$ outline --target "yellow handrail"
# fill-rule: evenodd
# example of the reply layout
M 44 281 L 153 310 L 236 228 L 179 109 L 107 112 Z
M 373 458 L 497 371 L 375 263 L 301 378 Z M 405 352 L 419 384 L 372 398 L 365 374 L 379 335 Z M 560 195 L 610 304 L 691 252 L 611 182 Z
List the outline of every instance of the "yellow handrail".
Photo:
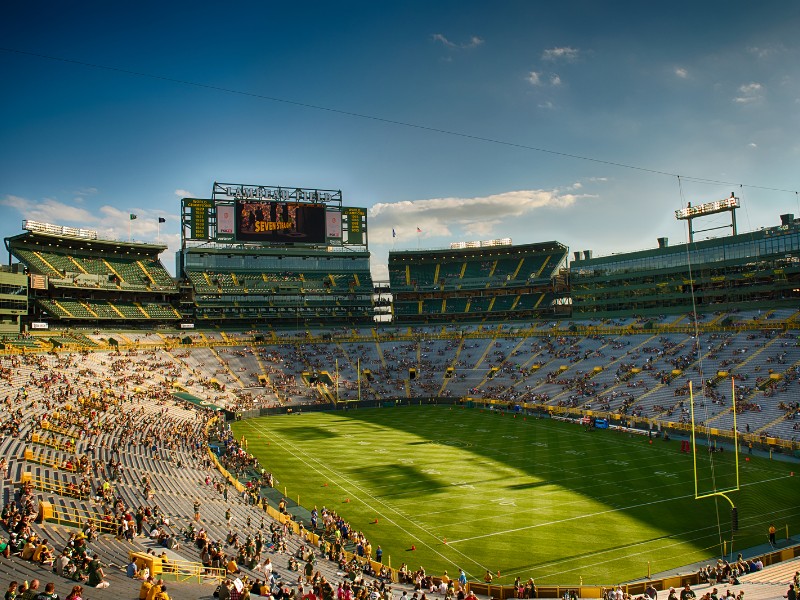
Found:
M 85 510 L 77 510 L 53 505 L 47 502 L 40 502 L 40 511 L 38 521 L 49 521 L 81 528 L 89 524 L 93 524 L 98 533 L 117 533 L 117 525 L 115 522 L 106 520 L 103 516 L 98 513 L 93 514 Z
M 23 478 L 21 484 L 27 481 L 35 488 L 39 490 L 64 496 L 85 500 L 89 499 L 89 494 L 81 494 L 77 486 L 73 489 L 70 485 L 60 481 L 54 480 L 41 476 L 34 476 L 28 472 L 23 474 Z M 29 478 L 24 476 L 29 474 Z
M 66 471 L 74 473 L 77 472 L 77 464 L 73 463 L 67 466 L 66 462 L 62 463 L 58 461 L 54 458 L 41 452 L 34 452 L 30 449 L 26 449 L 23 455 L 24 460 Z
M 56 433 L 75 439 L 79 439 L 80 436 L 73 433 L 67 429 L 56 425 L 48 421 L 44 421 L 41 425 L 42 429 Z
M 75 450 L 75 442 L 71 440 L 63 443 L 53 437 L 46 436 L 34 433 L 31 438 L 32 443 L 51 447 L 57 450 L 72 452 Z
M 205 567 L 202 563 L 168 558 L 164 559 L 158 556 L 141 552 L 129 551 L 129 559 L 135 561 L 139 569 L 147 567 L 152 575 L 159 576 L 167 575 L 174 577 L 176 581 L 186 581 L 190 579 L 195 579 L 199 582 L 206 578 L 211 578 L 220 581 L 226 577 L 227 573 L 225 568 Z

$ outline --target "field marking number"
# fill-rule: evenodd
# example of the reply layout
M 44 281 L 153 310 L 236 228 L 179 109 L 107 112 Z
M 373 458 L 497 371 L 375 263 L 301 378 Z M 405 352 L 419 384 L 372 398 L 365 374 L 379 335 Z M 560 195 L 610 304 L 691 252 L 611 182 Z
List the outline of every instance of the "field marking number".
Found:
M 475 489 L 475 486 L 466 482 L 455 482 L 450 485 L 456 486 L 462 489 L 473 490 Z
M 674 478 L 678 477 L 678 475 L 674 473 L 667 472 L 661 471 L 656 471 L 654 474 L 658 476 L 670 478 Z
M 504 498 L 500 498 L 496 499 L 490 500 L 490 502 L 497 504 L 501 506 L 510 506 L 515 507 L 517 506 L 515 501 L 510 499 Z

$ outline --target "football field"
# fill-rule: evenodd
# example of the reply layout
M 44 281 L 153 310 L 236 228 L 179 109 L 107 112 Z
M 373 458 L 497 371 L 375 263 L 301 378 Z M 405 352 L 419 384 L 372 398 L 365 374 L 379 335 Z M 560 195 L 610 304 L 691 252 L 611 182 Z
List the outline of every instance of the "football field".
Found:
M 680 443 L 607 430 L 587 431 L 578 424 L 455 406 L 418 406 L 284 415 L 242 421 L 232 424 L 237 439 L 246 436 L 248 448 L 277 479 L 276 487 L 307 508 L 326 506 L 336 511 L 383 550 L 384 562 L 396 568 L 405 562 L 412 570 L 422 565 L 432 574 L 455 573 L 462 567 L 473 580 L 482 580 L 485 572 L 500 573 L 499 583 L 511 584 L 516 576 L 543 584 L 609 584 L 646 576 L 649 568 L 654 573 L 721 554 L 724 539 L 732 552 L 766 542 L 767 527 L 774 521 L 782 540 L 787 524 L 791 535 L 800 529 L 800 484 L 792 474 L 798 464 L 740 456 L 740 490 L 728 494 L 739 509 L 739 531 L 732 535 L 730 503 L 719 497 L 696 500 L 693 455 L 680 452 Z M 701 453 L 697 456 L 699 493 L 736 487 L 734 458 L 731 452 Z

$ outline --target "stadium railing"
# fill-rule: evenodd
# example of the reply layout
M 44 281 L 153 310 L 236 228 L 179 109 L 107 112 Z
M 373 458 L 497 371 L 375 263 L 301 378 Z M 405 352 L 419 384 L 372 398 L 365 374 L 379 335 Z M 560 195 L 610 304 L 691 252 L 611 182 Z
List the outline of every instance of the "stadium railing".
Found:
M 578 598 L 605 598 L 607 592 L 621 587 L 626 596 L 637 597 L 643 594 L 648 586 L 652 585 L 659 591 L 665 591 L 671 588 L 680 589 L 686 585 L 695 586 L 701 584 L 699 573 L 679 574 L 667 577 L 613 585 L 535 585 L 535 598 L 562 598 L 574 591 Z M 517 590 L 514 586 L 490 584 L 479 582 L 470 582 L 468 586 L 470 590 L 481 596 L 486 596 L 500 600 L 504 600 L 518 597 Z M 765 567 L 793 559 L 800 556 L 800 544 L 758 556 L 762 561 Z
M 40 501 L 37 522 L 43 523 L 45 521 L 79 528 L 83 528 L 91 524 L 95 527 L 98 533 L 110 533 L 116 535 L 117 531 L 117 526 L 115 522 L 106 519 L 98 513 L 91 513 L 85 510 L 73 509 L 55 505 L 49 502 L 44 501 Z
M 205 567 L 202 563 L 190 561 L 171 559 L 166 560 L 154 555 L 141 552 L 130 551 L 129 560 L 134 561 L 139 569 L 148 568 L 151 575 L 157 578 L 179 582 L 184 582 L 194 580 L 200 583 L 207 579 L 212 579 L 218 582 L 224 580 L 227 574 L 224 568 Z
M 24 449 L 23 459 L 27 461 L 74 473 L 77 471 L 77 465 L 71 462 L 68 464 L 59 460 L 56 456 L 51 456 L 42 452 L 35 452 L 29 448 Z
M 56 433 L 75 439 L 79 439 L 80 436 L 73 433 L 69 430 L 65 428 L 60 427 L 48 421 L 43 421 L 41 425 L 42 429 Z
M 75 443 L 72 439 L 62 442 L 52 436 L 47 436 L 36 433 L 33 433 L 31 437 L 31 443 L 47 446 L 61 451 L 74 452 L 75 450 Z
M 20 485 L 28 483 L 34 488 L 47 493 L 57 494 L 61 496 L 75 498 L 83 500 L 88 500 L 90 494 L 80 492 L 78 486 L 69 484 L 62 481 L 54 480 L 47 477 L 34 475 L 30 472 L 24 472 L 21 476 Z

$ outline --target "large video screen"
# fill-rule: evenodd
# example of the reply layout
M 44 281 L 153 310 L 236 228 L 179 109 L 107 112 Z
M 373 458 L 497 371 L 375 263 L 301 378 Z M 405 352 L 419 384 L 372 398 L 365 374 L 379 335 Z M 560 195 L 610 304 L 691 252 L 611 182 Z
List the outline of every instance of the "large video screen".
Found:
M 287 243 L 322 244 L 326 243 L 326 209 L 324 204 L 311 204 L 257 200 L 238 200 L 236 204 L 236 239 L 240 241 Z

